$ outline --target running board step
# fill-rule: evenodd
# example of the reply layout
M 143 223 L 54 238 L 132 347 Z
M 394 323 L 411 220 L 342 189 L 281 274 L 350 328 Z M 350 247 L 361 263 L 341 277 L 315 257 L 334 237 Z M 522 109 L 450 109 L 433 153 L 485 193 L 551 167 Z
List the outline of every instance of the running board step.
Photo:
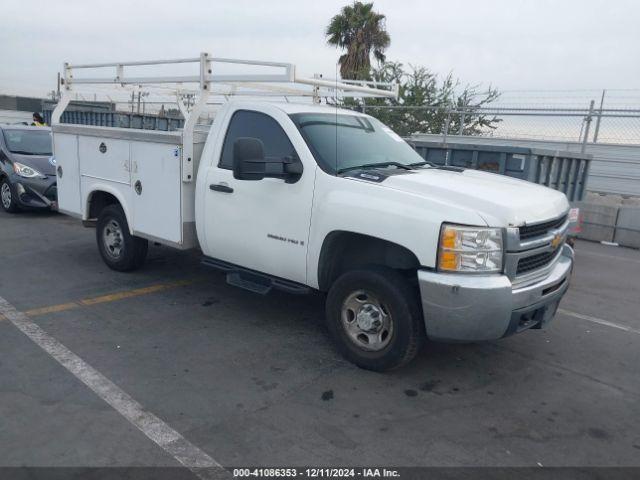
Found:
M 201 262 L 207 266 L 220 270 L 227 273 L 226 279 L 228 284 L 264 295 L 268 293 L 273 289 L 284 291 L 293 294 L 307 294 L 311 292 L 311 289 L 305 285 L 283 279 L 240 267 L 221 260 L 208 257 L 204 257 Z
M 265 295 L 271 291 L 272 287 L 270 284 L 264 283 L 261 281 L 262 279 L 256 276 L 248 277 L 250 276 L 239 272 L 233 272 L 226 275 L 226 280 L 228 284 L 263 295 Z

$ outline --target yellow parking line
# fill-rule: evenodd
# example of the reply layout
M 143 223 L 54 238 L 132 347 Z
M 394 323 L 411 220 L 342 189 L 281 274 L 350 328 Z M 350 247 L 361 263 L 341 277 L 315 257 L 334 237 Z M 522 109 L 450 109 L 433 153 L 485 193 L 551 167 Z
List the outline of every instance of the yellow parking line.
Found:
M 68 303 L 39 308 L 34 309 L 26 311 L 25 313 L 30 316 L 36 316 L 51 313 L 59 312 L 77 308 L 80 306 L 78 303 L 72 302 Z
M 112 302 L 129 298 L 141 296 L 192 284 L 198 280 L 183 280 L 179 281 L 154 285 L 137 289 L 127 290 L 97 297 L 89 298 L 67 303 L 33 309 L 23 312 L 30 317 L 70 310 L 84 306 L 90 306 L 103 303 Z

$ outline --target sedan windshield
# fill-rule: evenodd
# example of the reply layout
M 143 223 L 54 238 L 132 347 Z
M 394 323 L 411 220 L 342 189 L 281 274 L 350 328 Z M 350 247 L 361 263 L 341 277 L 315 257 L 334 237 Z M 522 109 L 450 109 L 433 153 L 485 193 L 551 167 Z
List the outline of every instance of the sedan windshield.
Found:
M 385 167 L 408 168 L 412 165 L 424 164 L 423 158 L 410 147 L 405 141 L 389 128 L 374 118 L 355 115 L 323 113 L 301 113 L 290 115 L 322 169 L 334 174 L 359 168 Z
M 24 130 L 12 129 L 3 131 L 5 142 L 9 151 L 16 154 L 33 155 L 52 155 L 52 141 L 50 132 L 47 130 L 43 131 L 33 130 Z

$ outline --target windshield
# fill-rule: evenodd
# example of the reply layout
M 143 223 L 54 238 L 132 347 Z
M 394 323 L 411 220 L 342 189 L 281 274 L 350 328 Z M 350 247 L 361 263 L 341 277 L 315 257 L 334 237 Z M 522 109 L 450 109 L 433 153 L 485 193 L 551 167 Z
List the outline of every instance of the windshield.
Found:
M 24 130 L 11 130 L 3 130 L 5 142 L 9 151 L 13 153 L 29 155 L 52 155 L 52 143 L 50 131 Z
M 290 116 L 300 131 L 319 164 L 325 170 L 335 174 L 362 166 L 369 167 L 373 164 L 391 164 L 397 166 L 424 163 L 423 158 L 416 152 L 400 137 L 388 127 L 374 118 L 354 115 L 323 113 L 298 113 Z

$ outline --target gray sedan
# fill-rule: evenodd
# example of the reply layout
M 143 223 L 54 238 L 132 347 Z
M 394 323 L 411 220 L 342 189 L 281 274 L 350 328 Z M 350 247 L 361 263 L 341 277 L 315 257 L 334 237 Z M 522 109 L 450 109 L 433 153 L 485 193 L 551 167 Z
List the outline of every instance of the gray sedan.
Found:
M 17 126 L 0 126 L 0 204 L 5 211 L 13 213 L 23 209 L 57 209 L 57 197 L 55 163 L 52 153 L 51 129 L 44 127 L 33 127 Z

